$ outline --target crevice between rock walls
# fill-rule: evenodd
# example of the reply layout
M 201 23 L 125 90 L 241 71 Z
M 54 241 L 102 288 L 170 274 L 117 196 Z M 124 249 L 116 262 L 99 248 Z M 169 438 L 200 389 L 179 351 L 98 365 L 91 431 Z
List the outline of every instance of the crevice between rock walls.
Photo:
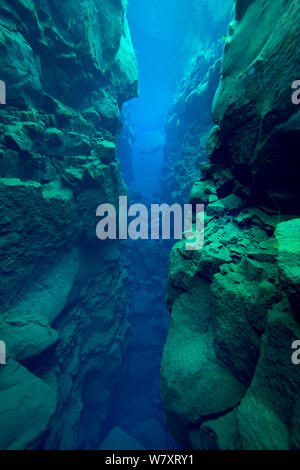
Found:
M 291 100 L 291 83 L 300 76 L 299 37 L 299 1 L 236 1 L 236 20 L 230 25 L 222 62 L 221 81 L 213 103 L 213 118 L 216 125 L 211 131 L 207 146 L 209 162 L 201 164 L 201 178 L 192 188 L 191 201 L 206 205 L 205 246 L 200 252 L 186 252 L 184 242 L 175 244 L 170 259 L 168 305 L 171 312 L 171 321 L 162 361 L 162 394 L 168 417 L 168 426 L 174 437 L 186 448 L 203 449 L 294 449 L 300 447 L 300 371 L 291 361 L 293 341 L 300 338 L 299 312 L 300 272 L 300 239 L 299 186 L 294 177 L 300 171 L 299 156 L 299 111 Z
M 0 10 L 0 60 L 1 78 L 7 85 L 7 105 L 0 109 L 1 270 L 0 274 L 1 292 L 0 338 L 7 343 L 8 363 L 0 369 L 0 449 L 75 449 L 98 448 L 100 444 L 101 427 L 109 411 L 110 401 L 122 369 L 128 341 L 128 327 L 126 317 L 126 273 L 121 262 L 118 244 L 112 242 L 105 245 L 95 239 L 96 207 L 103 202 L 114 203 L 123 190 L 118 161 L 115 156 L 116 134 L 120 124 L 120 113 L 123 102 L 137 95 L 137 67 L 126 18 L 124 1 L 101 0 L 29 1 L 2 0 Z

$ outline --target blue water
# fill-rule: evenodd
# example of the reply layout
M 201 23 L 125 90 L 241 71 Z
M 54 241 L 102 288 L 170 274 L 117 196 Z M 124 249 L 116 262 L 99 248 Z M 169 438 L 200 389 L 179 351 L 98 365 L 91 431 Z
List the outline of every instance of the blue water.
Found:
M 167 115 L 176 91 L 180 86 L 184 73 L 188 71 L 191 63 L 198 54 L 207 52 L 206 48 L 214 48 L 216 42 L 225 34 L 233 1 L 229 0 L 215 1 L 185 0 L 129 0 L 128 16 L 133 42 L 138 61 L 140 97 L 127 103 L 123 118 L 125 129 L 119 141 L 119 157 L 122 163 L 122 174 L 129 188 L 131 202 L 139 202 L 147 205 L 166 202 L 160 187 L 161 168 L 164 156 L 165 130 Z M 113 412 L 107 423 L 105 445 L 111 448 L 122 448 L 126 445 L 119 431 L 110 434 L 112 428 L 121 429 L 148 449 L 174 449 L 179 447 L 167 431 L 163 406 L 160 396 L 160 362 L 169 322 L 169 315 L 165 303 L 168 269 L 168 261 L 172 243 L 161 241 L 125 241 L 122 246 L 122 258 L 129 275 L 128 294 L 129 298 L 128 317 L 132 332 L 132 341 L 127 356 L 125 372 L 114 398 Z M 131 156 L 127 143 L 129 139 L 133 146 Z
M 134 179 L 131 189 L 151 197 L 159 190 L 159 180 L 163 157 L 164 132 L 168 113 L 176 91 L 196 56 L 216 47 L 216 43 L 225 35 L 233 4 L 233 0 L 219 0 L 213 1 L 199 0 L 130 0 L 128 6 L 128 19 L 139 68 L 139 97 L 126 104 L 136 141 L 133 158 L 133 165 Z

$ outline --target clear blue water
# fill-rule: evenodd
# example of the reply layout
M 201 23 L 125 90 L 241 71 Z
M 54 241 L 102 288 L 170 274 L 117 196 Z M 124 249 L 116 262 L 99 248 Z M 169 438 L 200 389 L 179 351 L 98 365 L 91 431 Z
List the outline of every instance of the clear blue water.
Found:
M 149 206 L 152 202 L 166 202 L 160 186 L 161 169 L 164 156 L 165 130 L 167 115 L 176 91 L 180 86 L 184 73 L 188 71 L 193 59 L 200 53 L 207 53 L 206 48 L 215 51 L 217 41 L 219 48 L 229 20 L 232 0 L 212 2 L 189 0 L 129 0 L 128 16 L 133 42 L 138 61 L 140 97 L 126 104 L 126 121 L 131 127 L 131 139 L 134 143 L 132 156 L 132 165 L 128 163 L 128 147 L 120 144 L 119 155 L 122 165 L 124 178 L 129 188 L 132 202 L 140 202 Z M 168 260 L 171 247 L 171 242 L 161 242 L 146 241 L 132 242 L 123 242 L 122 251 L 123 262 L 129 273 L 128 293 L 129 297 L 128 316 L 132 331 L 132 343 L 127 356 L 126 371 L 114 399 L 113 414 L 107 424 L 106 433 L 116 425 L 141 443 L 146 449 L 174 449 L 178 447 L 166 429 L 164 409 L 160 396 L 160 361 L 167 333 L 169 315 L 165 303 L 168 269 Z M 121 437 L 117 434 L 109 438 L 111 448 L 119 448 L 124 444 Z M 128 129 L 123 137 L 128 139 Z
M 128 4 L 128 17 L 132 39 L 138 62 L 139 72 L 139 97 L 129 102 L 126 106 L 128 110 L 131 124 L 136 140 L 133 157 L 133 166 L 134 178 L 131 189 L 151 197 L 159 190 L 159 182 L 163 156 L 164 132 L 168 113 L 176 91 L 195 57 L 201 53 L 207 54 L 210 49 L 214 50 L 221 41 L 226 32 L 233 4 L 233 0 L 219 0 L 213 1 L 193 0 L 130 0 Z

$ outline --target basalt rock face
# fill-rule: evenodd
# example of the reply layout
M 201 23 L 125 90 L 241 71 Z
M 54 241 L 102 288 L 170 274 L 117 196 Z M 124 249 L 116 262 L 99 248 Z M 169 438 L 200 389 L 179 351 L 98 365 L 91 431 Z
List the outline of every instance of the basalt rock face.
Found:
M 123 108 L 121 119 L 122 121 L 122 129 L 118 137 L 117 144 L 117 156 L 120 161 L 121 165 L 121 175 L 124 179 L 127 185 L 132 182 L 134 178 L 133 159 L 133 153 L 135 141 L 135 137 L 134 132 L 130 124 L 130 116 L 126 104 Z
M 221 59 L 215 61 L 216 51 L 210 51 L 206 55 L 200 54 L 196 59 L 190 71 L 182 81 L 168 115 L 166 130 L 166 141 L 162 173 L 162 188 L 169 201 L 187 201 L 193 183 L 199 178 L 199 169 L 200 163 L 206 160 L 206 144 L 212 122 L 210 110 L 212 105 L 214 94 L 218 86 L 221 63 Z
M 170 259 L 168 305 L 171 312 L 171 323 L 162 361 L 162 393 L 171 432 L 184 445 L 199 449 L 291 449 L 300 447 L 299 432 L 300 375 L 298 367 L 292 363 L 292 342 L 300 338 L 299 307 L 299 193 L 295 178 L 299 171 L 299 150 L 293 145 L 300 137 L 300 109 L 291 102 L 291 83 L 300 76 L 299 43 L 299 2 L 254 0 L 236 2 L 236 20 L 231 26 L 224 53 L 222 77 L 215 99 L 213 112 L 216 125 L 211 132 L 207 147 L 210 162 L 201 165 L 202 178 L 193 187 L 191 201 L 206 204 L 205 247 L 197 252 L 186 252 L 183 240 L 174 246 Z
M 109 412 L 109 403 L 122 367 L 127 340 L 125 273 L 120 258 L 118 245 L 113 242 L 107 244 L 96 239 L 96 208 L 100 203 L 116 201 L 123 188 L 115 152 L 117 130 L 120 126 L 120 112 L 123 102 L 137 95 L 137 68 L 125 14 L 126 0 L 76 1 L 10 1 L 2 0 L 0 10 L 0 60 L 1 80 L 5 81 L 7 89 L 7 105 L 0 108 L 1 271 L 0 275 L 1 291 L 0 338 L 6 342 L 8 361 L 0 370 L 0 449 L 47 448 L 99 448 L 102 424 Z

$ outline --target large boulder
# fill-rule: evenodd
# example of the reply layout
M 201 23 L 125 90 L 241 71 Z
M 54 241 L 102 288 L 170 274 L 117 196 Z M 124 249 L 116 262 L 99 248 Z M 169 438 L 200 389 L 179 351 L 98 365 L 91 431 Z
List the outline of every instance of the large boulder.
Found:
M 29 448 L 36 439 L 41 438 L 46 431 L 49 421 L 55 410 L 57 402 L 56 390 L 40 379 L 31 373 L 24 367 L 13 360 L 9 359 L 6 366 L 1 366 L 0 373 L 0 422 L 1 426 L 0 443 L 0 449 L 19 450 Z

